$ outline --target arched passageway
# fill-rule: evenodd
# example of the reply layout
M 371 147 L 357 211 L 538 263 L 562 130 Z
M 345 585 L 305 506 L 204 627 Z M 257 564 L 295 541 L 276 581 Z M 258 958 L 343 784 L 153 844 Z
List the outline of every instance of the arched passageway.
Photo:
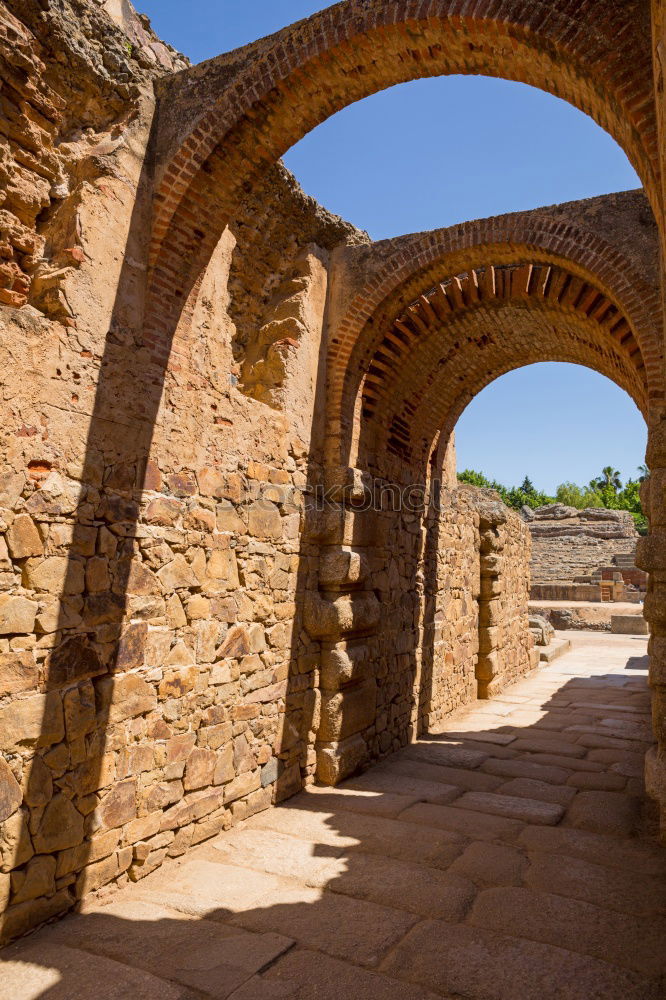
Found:
M 35 272 L 28 309 L 21 267 L 3 264 L 3 324 L 8 313 L 4 414 L 9 470 L 2 471 L 2 608 L 2 669 L 9 682 L 1 703 L 4 764 L 0 774 L 0 934 L 11 938 L 69 908 L 97 887 L 135 877 L 319 779 L 329 783 L 393 751 L 478 693 L 491 696 L 532 666 L 526 618 L 525 528 L 491 496 L 457 489 L 448 478 L 447 433 L 467 400 L 504 371 L 539 360 L 568 359 L 604 372 L 630 393 L 648 419 L 651 478 L 644 492 L 653 534 L 642 546 L 643 564 L 653 572 L 645 609 L 651 621 L 656 730 L 663 746 L 666 697 L 666 434 L 662 329 L 655 221 L 662 223 L 657 125 L 648 4 L 643 0 L 348 0 L 239 51 L 158 79 L 130 67 L 135 44 L 106 17 L 124 5 L 92 3 L 79 41 L 75 0 L 59 0 L 53 35 L 75 63 L 50 49 L 41 5 L 12 3 L 46 43 L 41 50 L 26 22 L 2 15 L 11 88 L 33 111 L 10 122 L 16 184 L 9 199 L 20 225 L 7 220 L 21 266 Z M 637 170 L 646 189 L 377 243 L 308 199 L 278 162 L 280 154 L 335 110 L 402 81 L 451 73 L 505 77 L 555 93 L 591 116 L 617 140 Z M 98 143 L 69 118 L 74 91 L 100 113 Z M 141 26 L 136 63 L 144 70 L 155 54 Z M 24 168 L 38 177 L 27 213 Z M 48 107 L 56 130 L 32 128 Z M 322 503 L 306 504 L 302 494 L 322 485 Z M 652 788 L 659 793 L 658 756 L 651 750 Z M 47 236 L 46 245 L 23 226 L 23 215 Z M 451 625 L 456 643 L 439 641 Z
M 339 534 L 326 537 L 325 566 L 345 566 L 341 573 L 320 573 L 320 592 L 309 619 L 323 645 L 325 662 L 345 663 L 345 669 L 323 671 L 323 699 L 332 706 L 319 735 L 320 778 L 333 781 L 384 749 L 397 746 L 477 693 L 487 697 L 530 667 L 530 651 L 524 642 L 528 567 L 520 524 L 491 500 L 458 490 L 447 466 L 446 445 L 458 418 L 470 400 L 502 373 L 539 361 L 574 361 L 607 376 L 629 394 L 647 420 L 650 406 L 664 397 L 652 244 L 642 263 L 613 243 L 612 224 L 604 234 L 585 228 L 586 202 L 577 207 L 578 223 L 548 216 L 548 210 L 490 220 L 343 252 L 336 273 L 341 284 L 330 295 L 338 304 L 329 328 L 328 475 L 349 521 Z M 614 208 L 620 216 L 641 209 L 640 195 L 621 196 Z M 377 715 L 392 715 L 389 732 L 379 743 L 374 728 Z M 364 570 L 348 573 L 352 552 Z
M 347 2 L 328 9 L 280 33 L 173 78 L 162 88 L 152 153 L 156 167 L 144 339 L 157 362 L 165 365 L 177 327 L 185 338 L 203 272 L 224 229 L 239 205 L 285 150 L 325 118 L 350 103 L 401 81 L 450 73 L 481 73 L 529 83 L 559 96 L 589 114 L 617 140 L 635 166 L 657 219 L 661 219 L 658 147 L 647 6 L 639 2 L 533 5 L 485 0 L 472 6 L 463 0 L 396 0 L 390 3 Z M 388 303 L 390 316 L 379 324 L 366 300 L 334 324 L 329 335 L 327 481 L 336 488 L 358 479 L 348 460 L 354 436 L 354 413 L 370 418 L 355 437 L 369 467 L 380 468 L 379 454 L 392 452 L 401 463 L 419 456 L 421 481 L 434 434 L 451 426 L 463 406 L 488 380 L 517 365 L 545 359 L 576 360 L 610 376 L 630 392 L 647 417 L 650 430 L 649 461 L 655 472 L 645 496 L 655 528 L 666 516 L 657 482 L 665 456 L 662 330 L 656 283 L 624 263 L 621 244 L 632 242 L 625 231 L 610 252 L 592 225 L 579 241 L 579 226 L 558 214 L 535 235 L 530 221 L 508 217 L 503 234 L 479 239 L 474 223 L 458 231 L 461 250 L 478 242 L 495 246 L 487 261 L 461 254 L 442 271 L 437 236 L 421 252 L 438 273 L 427 276 L 421 261 L 408 283 L 409 240 L 384 271 L 369 278 L 369 299 Z M 349 598 L 373 624 L 377 617 L 372 592 L 363 592 L 358 578 Z M 444 363 L 432 333 L 451 312 L 449 358 Z M 661 596 L 645 604 L 657 634 L 665 628 Z M 402 351 L 409 352 L 409 379 L 391 386 L 391 366 L 400 365 Z M 662 566 L 655 546 L 646 545 L 642 557 L 647 569 Z M 480 315 L 493 311 L 494 331 L 477 329 L 474 306 Z M 460 354 L 461 372 L 452 379 L 458 345 L 466 341 L 471 355 Z M 370 349 L 365 325 L 374 323 L 381 339 Z M 320 585 L 344 590 L 345 573 L 336 578 Z M 331 619 L 353 621 L 355 615 L 338 607 Z M 438 355 L 439 385 L 428 354 L 430 348 Z M 542 345 L 536 347 L 532 333 L 536 322 Z M 370 427 L 381 428 L 370 445 Z M 400 274 L 391 295 L 385 289 Z M 387 422 L 392 432 L 382 439 Z

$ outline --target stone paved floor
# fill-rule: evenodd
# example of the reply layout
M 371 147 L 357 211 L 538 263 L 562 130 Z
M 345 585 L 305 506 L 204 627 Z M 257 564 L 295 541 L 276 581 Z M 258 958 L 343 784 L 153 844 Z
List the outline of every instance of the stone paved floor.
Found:
M 479 703 L 449 723 L 445 732 L 424 739 L 335 791 L 315 789 L 261 815 L 111 896 L 5 950 L 0 975 L 1 1000 L 202 1000 L 207 997 L 240 1000 L 436 1000 L 658 1000 L 665 996 L 666 924 L 663 913 L 666 854 L 651 837 L 641 795 L 642 756 L 650 735 L 644 639 L 576 633 L 573 652 L 489 702 Z

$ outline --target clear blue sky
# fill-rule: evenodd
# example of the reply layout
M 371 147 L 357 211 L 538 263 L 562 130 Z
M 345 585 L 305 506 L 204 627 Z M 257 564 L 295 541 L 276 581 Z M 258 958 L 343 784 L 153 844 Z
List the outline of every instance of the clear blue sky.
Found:
M 314 130 L 287 154 L 284 160 L 310 195 L 379 239 L 501 213 L 551 204 L 639 186 L 639 181 L 621 149 L 589 118 L 561 100 L 524 85 L 481 77 L 454 76 L 414 82 L 389 89 L 347 108 Z M 457 427 L 459 468 L 472 467 L 511 485 L 527 475 L 540 487 L 551 492 L 564 478 L 585 483 L 604 465 L 611 464 L 628 477 L 644 459 L 646 428 L 630 397 L 603 377 L 577 366 L 550 363 L 533 366 L 502 377 L 481 393 L 465 411 Z M 157 34 L 197 62 L 242 45 L 328 6 L 316 0 L 189 0 L 140 0 L 136 7 L 150 17 Z

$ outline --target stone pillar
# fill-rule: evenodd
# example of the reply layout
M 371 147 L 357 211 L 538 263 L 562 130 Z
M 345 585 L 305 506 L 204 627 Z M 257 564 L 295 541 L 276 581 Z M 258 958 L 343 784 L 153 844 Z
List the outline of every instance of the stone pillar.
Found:
M 485 699 L 493 695 L 493 680 L 500 671 L 498 660 L 499 637 L 502 615 L 501 599 L 504 542 L 498 530 L 499 526 L 506 522 L 506 513 L 502 504 L 489 502 L 480 506 L 480 582 L 479 605 L 479 651 L 476 668 L 476 676 L 478 684 L 478 698 Z
M 320 706 L 315 747 L 317 760 L 316 777 L 323 784 L 334 785 L 363 765 L 368 760 L 368 745 L 362 734 L 374 724 L 376 711 L 376 681 L 374 676 L 373 657 L 367 641 L 376 631 L 379 620 L 379 601 L 367 584 L 368 568 L 368 551 L 375 539 L 375 526 L 369 502 L 371 498 L 363 474 L 354 469 L 336 469 L 328 473 L 325 497 L 311 519 L 311 535 L 320 543 L 319 590 L 306 595 L 304 625 L 310 636 L 321 641 L 320 684 Z
M 649 418 L 647 460 L 651 473 L 640 489 L 642 504 L 649 523 L 649 535 L 639 540 L 635 564 L 649 573 L 648 590 L 644 605 L 644 614 L 650 626 L 650 637 L 648 649 L 650 656 L 649 684 L 652 690 L 652 714 L 656 745 L 649 750 L 646 759 L 646 787 L 649 795 L 659 803 L 661 834 L 666 843 L 666 416 L 663 412 Z

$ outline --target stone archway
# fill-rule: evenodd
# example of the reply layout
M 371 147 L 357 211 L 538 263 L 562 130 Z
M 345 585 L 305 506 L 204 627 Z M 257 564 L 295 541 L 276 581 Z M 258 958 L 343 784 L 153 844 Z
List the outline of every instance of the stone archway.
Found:
M 650 209 L 641 192 L 629 192 L 557 207 L 507 215 L 386 241 L 367 248 L 350 248 L 340 252 L 338 284 L 342 286 L 329 337 L 328 376 L 329 436 L 328 460 L 330 464 L 344 463 L 350 430 L 349 417 L 361 382 L 394 319 L 413 306 L 418 312 L 420 296 L 426 295 L 446 276 L 466 274 L 469 268 L 481 268 L 484 261 L 497 268 L 538 267 L 565 268 L 572 277 L 572 293 L 579 280 L 595 287 L 624 317 L 640 350 L 645 370 L 646 396 L 656 408 L 663 400 L 663 352 L 661 347 L 657 233 Z M 641 232 L 640 250 L 622 234 Z M 533 297 L 538 285 L 530 279 L 522 291 Z M 555 291 L 558 302 L 567 290 L 550 287 L 549 298 Z M 502 299 L 511 290 L 502 285 L 500 292 Z M 595 302 L 589 312 L 598 312 Z M 474 297 L 478 303 L 485 292 Z
M 387 3 L 350 0 L 240 50 L 178 75 L 162 86 L 151 153 L 154 165 L 153 214 L 143 340 L 157 366 L 166 366 L 175 333 L 186 338 L 199 283 L 216 244 L 240 200 L 293 143 L 335 111 L 378 90 L 406 80 L 449 73 L 486 73 L 528 83 L 560 96 L 593 117 L 618 141 L 637 169 L 658 220 L 662 219 L 658 142 L 649 47 L 649 9 L 637 0 L 620 6 L 594 0 L 579 4 L 524 5 L 520 0 L 483 0 L 472 7 L 466 0 L 397 0 Z M 663 394 L 659 388 L 650 400 L 648 419 L 650 433 L 649 460 L 655 471 L 666 465 L 666 417 Z M 645 492 L 653 526 L 662 531 L 666 516 L 658 474 Z M 652 575 L 656 593 L 646 606 L 658 636 L 666 627 L 659 571 Z M 663 362 L 658 346 L 640 347 L 642 365 L 662 376 Z M 334 487 L 350 478 L 343 465 L 334 463 L 327 473 Z M 656 571 L 662 559 L 652 549 L 647 559 Z M 630 323 L 637 345 L 639 324 Z M 348 607 L 341 617 L 355 617 Z M 596 290 L 607 290 L 602 279 Z
M 392 241 L 396 246 L 349 249 L 338 262 L 335 300 L 340 303 L 329 331 L 329 483 L 339 522 L 322 540 L 325 563 L 338 569 L 320 575 L 319 593 L 313 601 L 308 625 L 322 643 L 325 668 L 322 672 L 323 723 L 318 740 L 319 778 L 334 783 L 363 761 L 410 740 L 433 711 L 432 699 L 422 688 L 430 681 L 425 640 L 435 626 L 424 606 L 441 543 L 440 532 L 453 552 L 456 538 L 465 533 L 478 553 L 483 613 L 466 628 L 481 635 L 483 667 L 475 677 L 484 695 L 500 690 L 507 677 L 530 669 L 529 654 L 514 634 L 499 628 L 501 616 L 518 614 L 505 603 L 518 584 L 511 577 L 511 560 L 520 562 L 520 529 L 487 499 L 455 496 L 449 487 L 443 514 L 427 506 L 406 512 L 401 504 L 407 489 L 424 489 L 433 478 L 432 455 L 435 447 L 435 477 L 444 462 L 442 448 L 464 407 L 482 388 L 507 371 L 542 360 L 578 362 L 607 376 L 627 391 L 647 419 L 663 398 L 653 240 L 643 263 L 627 260 L 612 243 L 549 216 L 545 210 Z M 393 727 L 388 738 L 383 719 L 393 711 Z M 384 504 L 385 495 L 402 498 L 397 506 Z M 458 573 L 456 592 L 468 586 Z M 379 716 L 384 746 L 375 730 Z M 529 231 L 530 242 L 513 237 Z M 461 650 L 467 636 L 457 635 Z
M 480 73 L 524 82 L 558 95 L 588 113 L 617 140 L 637 168 L 656 211 L 659 203 L 656 125 L 650 67 L 648 11 L 638 1 L 610 7 L 602 0 L 589 0 L 572 8 L 565 0 L 547 5 L 526 5 L 520 0 L 482 0 L 472 11 L 466 0 L 395 0 L 391 2 L 353 0 L 335 6 L 234 53 L 216 58 L 177 76 L 162 88 L 152 156 L 156 165 L 148 308 L 146 318 L 146 336 L 158 357 L 164 354 L 164 338 L 172 335 L 184 310 L 187 319 L 192 293 L 240 197 L 298 139 L 336 111 L 379 90 L 411 79 L 455 73 Z M 624 37 L 621 51 L 616 44 L 619 33 Z

